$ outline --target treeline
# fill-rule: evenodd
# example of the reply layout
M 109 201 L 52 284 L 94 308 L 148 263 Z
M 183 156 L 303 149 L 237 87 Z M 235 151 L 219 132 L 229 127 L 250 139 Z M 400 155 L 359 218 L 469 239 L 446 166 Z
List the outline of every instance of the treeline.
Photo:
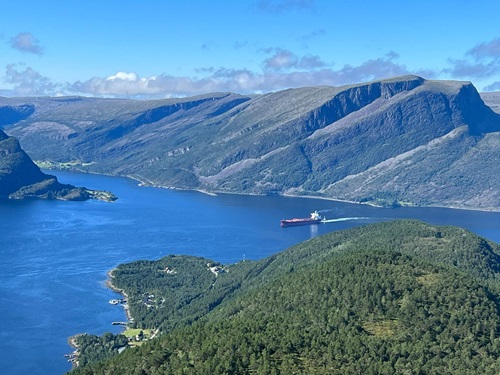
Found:
M 278 280 L 234 301 L 213 313 L 209 322 L 201 321 L 190 327 L 176 330 L 136 350 L 128 350 L 110 362 L 81 370 L 81 374 L 102 373 L 175 374 L 251 374 L 288 374 L 292 373 L 315 374 L 348 373 L 381 374 L 405 373 L 442 374 L 452 369 L 454 374 L 497 374 L 500 370 L 498 328 L 500 322 L 497 305 L 488 290 L 463 273 L 416 260 L 397 252 L 378 251 L 370 254 L 362 253 L 341 256 L 330 261 L 293 274 L 285 280 Z
M 173 296 L 178 305 L 148 307 L 136 323 L 144 325 L 143 317 L 163 328 L 163 335 L 134 350 L 127 350 L 110 360 L 75 369 L 77 374 L 253 374 L 321 374 L 344 373 L 383 374 L 403 373 L 424 374 L 500 374 L 500 314 L 497 296 L 499 247 L 464 230 L 452 227 L 435 227 L 419 222 L 406 220 L 380 224 L 329 234 L 305 242 L 267 259 L 256 262 L 243 262 L 226 267 L 227 271 L 216 276 L 207 268 L 206 259 L 188 257 L 167 257 L 155 262 L 137 262 L 119 267 L 112 282 L 125 279 L 132 287 L 124 290 L 135 298 L 154 290 L 155 298 Z M 180 276 L 184 267 L 190 270 Z
M 84 366 L 88 364 L 100 361 L 111 357 L 118 354 L 120 348 L 125 348 L 128 344 L 128 338 L 121 334 L 115 335 L 111 333 L 105 333 L 104 335 L 100 336 L 85 334 L 78 335 L 75 339 L 75 343 L 78 349 L 78 362 L 79 366 Z
M 157 329 L 163 332 L 167 332 L 177 327 L 191 324 L 212 310 L 226 298 L 241 287 L 243 281 L 258 272 L 258 263 L 250 262 L 224 267 L 219 263 L 200 257 L 171 255 L 156 261 L 139 261 L 128 264 L 122 264 L 112 272 L 112 282 L 114 286 L 125 291 L 128 296 L 128 302 L 131 314 L 134 318 L 134 322 L 130 324 L 132 328 Z M 219 267 L 217 274 L 212 271 L 212 267 Z

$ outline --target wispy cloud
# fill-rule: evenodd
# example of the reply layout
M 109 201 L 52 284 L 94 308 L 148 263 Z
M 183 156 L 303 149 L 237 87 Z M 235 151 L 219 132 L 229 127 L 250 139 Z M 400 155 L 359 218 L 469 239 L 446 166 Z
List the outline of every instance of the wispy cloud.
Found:
M 486 86 L 483 90 L 486 91 L 500 91 L 500 81 L 497 81 L 491 84 Z
M 200 47 L 201 49 L 205 51 L 209 51 L 213 49 L 216 45 L 215 43 L 210 41 L 205 41 L 207 42 L 202 43 Z
M 473 57 L 478 60 L 485 58 L 500 58 L 500 38 L 495 38 L 489 42 L 483 43 L 478 44 L 467 52 L 467 54 Z
M 464 58 L 460 59 L 450 59 L 447 61 L 451 64 L 451 68 L 444 69 L 443 72 L 450 74 L 453 78 L 482 79 L 492 77 L 500 73 L 500 38 L 496 38 L 488 42 L 480 43 L 467 51 Z
M 236 50 L 239 50 L 247 46 L 248 45 L 248 41 L 238 41 L 233 44 L 233 48 Z
M 398 57 L 398 55 L 391 51 L 386 56 L 368 60 L 357 66 L 346 65 L 338 71 L 334 72 L 338 81 L 340 81 L 344 84 L 367 81 L 382 78 L 397 76 L 407 74 L 409 73 L 406 66 L 399 64 L 395 61 Z
M 38 41 L 32 33 L 27 32 L 23 32 L 16 35 L 10 39 L 10 43 L 11 47 L 20 51 L 39 55 L 43 55 L 43 49 L 40 45 L 39 39 Z
M 308 34 L 302 36 L 298 38 L 299 43 L 300 41 L 307 49 L 307 45 L 310 41 L 315 39 L 324 35 L 326 35 L 326 31 L 323 29 L 318 29 L 313 31 Z
M 272 56 L 264 60 L 264 70 L 273 70 L 277 71 L 295 69 L 314 69 L 326 67 L 328 65 L 321 60 L 319 56 L 306 55 L 301 57 L 288 50 L 275 48 L 271 48 L 263 50 L 266 53 L 272 53 Z
M 443 71 L 450 74 L 455 78 L 478 79 L 491 77 L 500 72 L 500 66 L 499 62 L 494 60 L 492 61 L 484 62 L 472 61 L 464 59 L 450 59 L 448 60 L 452 67 Z

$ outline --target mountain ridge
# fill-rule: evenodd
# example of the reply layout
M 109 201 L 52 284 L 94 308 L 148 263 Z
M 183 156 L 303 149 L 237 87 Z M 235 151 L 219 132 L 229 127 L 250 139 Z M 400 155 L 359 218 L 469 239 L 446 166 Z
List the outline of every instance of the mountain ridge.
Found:
M 3 127 L 11 134 L 19 138 L 35 159 L 56 162 L 75 162 L 80 170 L 115 175 L 126 175 L 155 185 L 186 189 L 253 194 L 277 194 L 313 196 L 381 205 L 409 204 L 427 206 L 442 206 L 500 211 L 500 194 L 491 188 L 500 183 L 500 162 L 499 149 L 500 116 L 484 103 L 474 86 L 469 82 L 427 80 L 411 75 L 384 80 L 339 87 L 322 86 L 291 89 L 260 95 L 247 96 L 229 93 L 208 94 L 191 98 L 139 101 L 112 99 L 84 99 L 69 101 L 39 98 L 38 109 L 25 119 Z M 402 168 L 384 169 L 384 162 L 405 159 L 412 170 L 411 175 Z M 372 176 L 370 184 L 360 183 L 361 177 L 352 179 L 347 176 Z

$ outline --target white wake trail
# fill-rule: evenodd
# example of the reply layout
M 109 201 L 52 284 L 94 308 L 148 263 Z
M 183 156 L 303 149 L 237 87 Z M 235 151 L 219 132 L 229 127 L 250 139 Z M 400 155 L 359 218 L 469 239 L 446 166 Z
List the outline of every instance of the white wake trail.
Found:
M 367 217 L 346 217 L 344 218 L 340 218 L 332 219 L 322 220 L 322 223 L 327 223 L 340 222 L 353 220 L 357 220 L 370 219 Z

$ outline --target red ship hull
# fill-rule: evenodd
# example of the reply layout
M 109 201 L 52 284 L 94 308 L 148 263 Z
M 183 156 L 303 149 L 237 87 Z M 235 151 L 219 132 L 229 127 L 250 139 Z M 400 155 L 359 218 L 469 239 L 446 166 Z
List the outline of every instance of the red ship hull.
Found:
M 306 225 L 318 224 L 321 223 L 321 219 L 301 218 L 302 219 L 297 219 L 281 220 L 280 226 L 283 227 L 293 226 Z

